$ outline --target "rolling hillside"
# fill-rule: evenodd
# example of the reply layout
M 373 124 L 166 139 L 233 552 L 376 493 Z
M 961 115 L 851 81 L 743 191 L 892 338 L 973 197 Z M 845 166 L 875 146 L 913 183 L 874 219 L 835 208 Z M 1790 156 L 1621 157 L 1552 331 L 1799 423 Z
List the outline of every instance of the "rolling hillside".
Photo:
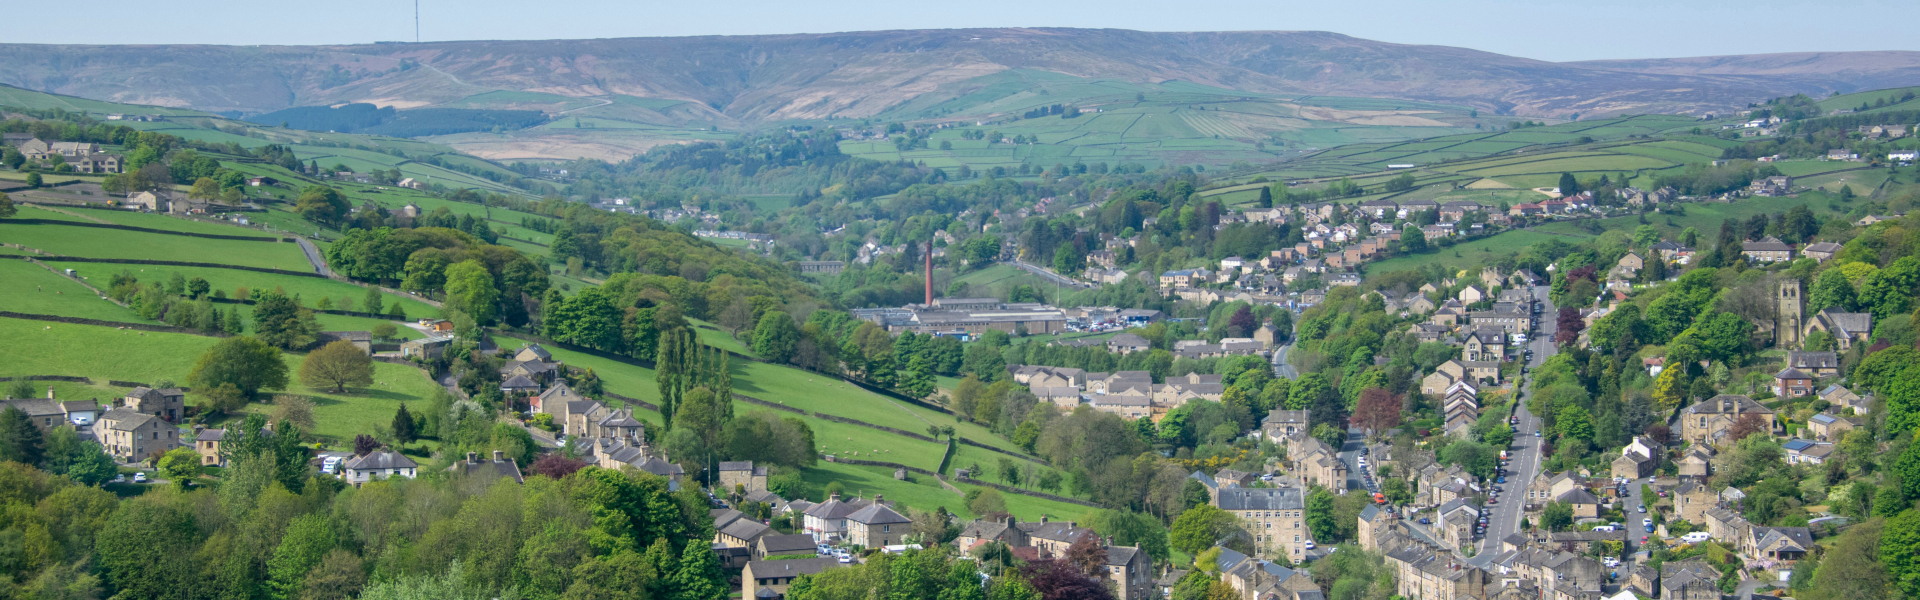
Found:
M 1290 115 L 1306 122 L 1363 128 L 1392 125 L 1342 119 L 1339 103 L 1318 104 L 1310 96 L 1385 98 L 1446 104 L 1495 115 L 1546 117 L 1721 111 L 1764 98 L 1799 92 L 1816 94 L 1920 83 L 1920 53 L 1890 52 L 1555 63 L 1450 47 L 1391 44 L 1323 32 L 1272 31 L 1175 33 L 1071 29 L 981 29 L 856 32 L 826 34 L 263 47 L 46 45 L 0 44 L 0 83 L 88 98 L 235 114 L 259 114 L 293 107 L 362 102 L 401 109 L 428 107 L 542 111 L 558 118 L 543 127 L 510 132 L 457 134 L 441 141 L 489 158 L 622 158 L 662 143 L 726 137 L 719 131 L 831 119 L 981 120 L 1016 115 L 1025 90 L 1008 90 L 1006 73 L 1028 71 L 1067 76 L 1089 86 L 1194 86 L 1243 96 L 1284 96 L 1293 106 L 1329 108 Z M 1200 123 L 1207 136 L 1253 140 L 1285 127 Z M 1325 144 L 1366 140 L 1339 138 Z

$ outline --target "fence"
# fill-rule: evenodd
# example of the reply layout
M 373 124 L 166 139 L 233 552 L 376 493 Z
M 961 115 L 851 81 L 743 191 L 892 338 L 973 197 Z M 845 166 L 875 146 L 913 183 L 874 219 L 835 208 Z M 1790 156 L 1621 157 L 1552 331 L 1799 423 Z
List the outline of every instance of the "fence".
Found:
M 748 403 L 802 415 L 806 415 L 807 411 L 777 403 L 767 401 L 736 393 L 732 396 Z
M 881 461 L 872 461 L 844 458 L 840 458 L 835 455 L 823 454 L 821 459 L 838 464 L 845 464 L 861 466 L 870 466 L 899 469 L 903 469 L 909 472 L 930 476 L 938 476 L 935 472 L 922 468 L 896 463 Z
M 11 219 L 7 222 L 14 224 L 44 224 L 126 230 L 140 232 L 203 238 L 246 241 L 279 242 L 291 241 L 291 238 L 211 234 L 150 228 L 118 224 L 46 219 L 28 218 L 24 219 Z
M 0 311 L 0 317 L 99 326 L 103 326 L 154 332 L 175 333 L 213 337 L 228 337 L 224 334 L 212 334 L 192 329 L 161 325 L 154 325 L 50 315 Z
M 868 423 L 854 419 L 817 412 L 810 413 L 817 418 L 835 422 L 871 428 L 929 442 L 938 443 L 936 439 L 922 434 L 905 431 L 895 428 Z
M 966 438 L 958 438 L 959 443 L 999 453 L 1018 458 L 1044 466 L 1052 466 L 1049 462 L 1045 460 L 976 442 Z
M 211 263 L 138 259 L 98 258 L 57 255 L 40 255 L 32 257 L 42 261 L 65 262 L 86 262 L 112 264 L 125 264 L 198 267 L 239 270 L 326 279 L 324 275 L 309 271 L 297 271 L 259 267 Z M 0 255 L 4 257 L 15 257 L 10 255 Z M 27 258 L 22 256 L 17 258 Z

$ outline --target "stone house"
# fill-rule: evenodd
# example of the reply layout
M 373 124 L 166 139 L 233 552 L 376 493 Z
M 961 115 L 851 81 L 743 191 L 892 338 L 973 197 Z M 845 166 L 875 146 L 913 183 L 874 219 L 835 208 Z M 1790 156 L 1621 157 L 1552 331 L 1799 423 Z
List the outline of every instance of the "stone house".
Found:
M 1688 442 L 1699 445 L 1718 445 L 1739 418 L 1748 414 L 1758 415 L 1771 425 L 1774 412 L 1745 395 L 1722 394 L 1689 406 L 1681 412 L 1682 436 Z
M 206 466 L 226 466 L 226 460 L 222 453 L 222 447 L 227 431 L 223 429 L 202 429 L 196 435 L 194 445 L 196 453 L 201 457 L 201 465 Z
M 107 411 L 98 418 L 93 428 L 97 442 L 118 462 L 129 463 L 161 455 L 181 445 L 177 428 L 159 417 L 130 408 L 121 407 Z
M 748 492 L 767 490 L 768 470 L 765 466 L 756 467 L 752 461 L 723 461 L 718 464 L 718 477 L 721 493 L 730 493 L 737 489 L 743 489 Z
M 741 572 L 742 589 L 741 598 L 772 599 L 783 598 L 790 585 L 801 576 L 817 575 L 824 571 L 842 566 L 835 557 L 828 556 L 818 558 L 760 561 L 750 561 Z
M 1742 242 L 1742 254 L 1749 260 L 1760 263 L 1783 262 L 1792 259 L 1792 247 L 1775 237 L 1769 236 L 1757 242 Z

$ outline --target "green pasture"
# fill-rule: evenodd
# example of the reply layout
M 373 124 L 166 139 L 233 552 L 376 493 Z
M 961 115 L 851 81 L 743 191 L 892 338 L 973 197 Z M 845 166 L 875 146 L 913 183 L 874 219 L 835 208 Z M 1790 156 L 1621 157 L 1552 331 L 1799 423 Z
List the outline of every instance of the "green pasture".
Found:
M 99 385 L 91 387 L 67 384 L 76 397 L 83 394 L 110 397 L 125 390 L 105 385 L 108 379 L 150 383 L 165 379 L 184 385 L 196 360 L 219 338 L 127 330 L 104 327 L 0 318 L 0 337 L 16 342 L 0 346 L 0 375 L 72 375 L 90 377 Z M 297 374 L 304 354 L 283 354 L 294 380 L 284 392 L 308 396 L 314 400 L 318 435 L 329 438 L 336 446 L 356 434 L 372 432 L 376 426 L 389 423 L 399 404 L 406 402 L 422 408 L 438 386 L 416 367 L 375 362 L 375 385 L 346 394 L 332 394 L 299 385 Z M 250 412 L 271 412 L 272 405 L 254 404 L 246 408 Z M 190 402 L 198 403 L 198 396 L 190 396 Z
M 1399 257 L 1366 264 L 1365 271 L 1369 274 L 1378 274 L 1422 268 L 1426 265 L 1438 263 L 1449 270 L 1464 269 L 1484 264 L 1498 257 L 1523 251 L 1528 246 L 1550 239 L 1557 239 L 1571 243 L 1578 243 L 1579 239 L 1527 230 L 1512 230 L 1477 240 L 1464 242 L 1426 254 Z
M 112 321 L 137 322 L 142 321 L 135 312 L 100 297 L 80 283 L 25 260 L 9 259 L 0 261 L 0 280 L 7 283 L 0 286 L 0 307 L 12 312 L 55 315 Z M 70 268 L 60 263 L 43 263 L 56 269 Z M 102 279 L 97 285 L 104 286 L 106 281 Z
M 313 268 L 297 244 L 289 243 L 212 239 L 154 233 L 44 224 L 25 225 L 0 222 L 0 239 L 57 254 L 95 258 L 123 258 L 218 263 L 301 271 L 309 271 Z

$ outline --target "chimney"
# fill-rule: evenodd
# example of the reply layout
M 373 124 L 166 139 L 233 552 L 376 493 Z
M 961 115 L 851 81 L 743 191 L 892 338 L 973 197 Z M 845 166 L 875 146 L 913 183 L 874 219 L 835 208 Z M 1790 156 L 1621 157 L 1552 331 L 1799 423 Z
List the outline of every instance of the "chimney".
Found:
M 930 307 L 933 299 L 931 256 L 933 248 L 932 241 L 927 242 L 927 249 L 924 255 L 925 265 L 925 301 Z
M 478 464 L 478 452 L 469 452 L 466 454 L 467 458 L 467 462 L 471 464 Z
M 53 386 L 49 386 L 47 392 L 47 399 L 51 400 L 55 398 L 55 391 Z
M 1006 516 L 1002 519 L 1006 525 L 1010 527 L 1015 526 L 1017 522 L 1016 518 L 1011 515 Z
M 492 453 L 494 462 L 505 462 L 504 452 L 495 449 Z
M 877 493 L 873 501 L 873 504 L 878 505 L 884 505 L 883 499 L 883 495 Z
M 838 502 L 840 498 L 840 494 L 837 492 L 835 492 L 830 494 L 829 498 L 829 502 Z
M 1048 516 L 1044 515 L 1040 518 L 1039 522 L 1043 524 L 1048 522 L 1049 520 Z

